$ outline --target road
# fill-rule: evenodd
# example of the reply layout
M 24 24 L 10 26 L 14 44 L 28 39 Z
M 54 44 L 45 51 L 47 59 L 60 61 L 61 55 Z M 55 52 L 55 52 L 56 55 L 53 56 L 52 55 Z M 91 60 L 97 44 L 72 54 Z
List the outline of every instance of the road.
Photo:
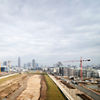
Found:
M 95 100 L 100 100 L 100 95 L 99 95 L 94 92 L 90 90 L 80 86 L 81 85 L 75 85 L 71 83 L 70 84 L 74 86 L 78 89 L 86 94 Z M 69 81 L 67 80 L 63 78 L 61 78 L 65 81 Z
M 78 85 L 75 85 L 76 88 L 85 93 L 89 96 L 95 100 L 100 100 L 100 95 L 99 95 L 92 91 Z
M 15 73 L 13 74 L 2 76 L 1 75 L 0 79 L 6 78 L 14 75 L 17 75 L 19 73 Z

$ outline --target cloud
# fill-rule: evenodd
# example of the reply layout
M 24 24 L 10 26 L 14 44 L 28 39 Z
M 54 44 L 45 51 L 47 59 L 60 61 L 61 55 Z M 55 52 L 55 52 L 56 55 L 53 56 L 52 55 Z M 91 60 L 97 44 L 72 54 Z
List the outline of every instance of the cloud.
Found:
M 74 59 L 78 59 L 81 57 L 79 56 L 87 57 L 91 57 L 92 60 L 93 58 L 94 63 L 99 64 L 98 58 L 99 60 L 100 58 L 99 52 L 100 48 L 100 8 L 100 3 L 99 1 L 89 0 L 62 0 L 64 1 L 58 0 L 8 0 L 0 0 L 0 55 L 1 55 L 0 59 L 3 60 L 9 59 L 13 60 L 12 58 L 16 59 L 16 64 L 17 62 L 17 57 L 21 55 L 22 61 L 22 63 L 30 62 L 33 58 L 37 60 L 38 63 L 50 65 L 60 60 L 61 61 L 65 61 L 65 59 L 69 59 L 67 60 Z

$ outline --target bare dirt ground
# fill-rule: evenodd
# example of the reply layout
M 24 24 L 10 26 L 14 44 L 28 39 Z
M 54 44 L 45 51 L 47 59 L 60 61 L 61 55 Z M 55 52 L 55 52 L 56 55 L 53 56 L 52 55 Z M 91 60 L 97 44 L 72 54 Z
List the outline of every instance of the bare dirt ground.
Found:
M 46 100 L 46 94 L 47 88 L 44 76 L 42 74 L 41 79 L 41 87 L 40 92 L 40 96 L 39 100 Z
M 38 100 L 40 96 L 40 92 L 41 84 L 40 85 L 41 80 L 41 76 L 39 75 L 33 75 L 32 77 L 31 75 L 27 81 L 27 85 L 26 89 L 22 92 L 16 100 Z
M 3 83 L 5 84 L 1 84 L 0 87 L 0 100 L 4 100 L 2 99 L 7 100 L 15 100 L 18 95 L 25 89 L 25 84 L 27 80 L 27 75 L 23 75 L 25 74 L 21 75 L 13 79 L 8 80 L 5 82 Z M 16 96 L 15 94 L 16 91 Z M 18 91 L 19 90 L 21 91 Z
M 16 77 L 12 77 L 14 78 L 9 79 L 3 83 L 1 84 L 0 85 L 0 100 L 46 100 L 46 94 L 47 88 L 45 80 L 44 75 L 28 74 L 21 74 Z

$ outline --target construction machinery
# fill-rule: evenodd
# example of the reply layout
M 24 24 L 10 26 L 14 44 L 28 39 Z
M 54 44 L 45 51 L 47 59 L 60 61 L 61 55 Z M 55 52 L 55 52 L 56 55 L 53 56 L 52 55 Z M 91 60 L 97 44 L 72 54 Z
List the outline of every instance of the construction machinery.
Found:
M 70 62 L 80 62 L 80 74 L 81 80 L 83 80 L 83 76 L 82 67 L 84 61 L 92 61 L 89 59 L 82 59 L 82 58 L 81 56 L 80 60 L 74 60 L 64 61 L 65 63 Z

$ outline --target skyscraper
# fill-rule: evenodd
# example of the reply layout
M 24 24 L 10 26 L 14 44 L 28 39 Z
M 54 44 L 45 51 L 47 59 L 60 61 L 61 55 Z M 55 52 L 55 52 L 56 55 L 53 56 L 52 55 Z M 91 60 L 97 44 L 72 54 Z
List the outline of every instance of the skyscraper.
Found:
M 10 71 L 11 68 L 11 61 L 8 61 L 8 67 Z
M 19 56 L 18 59 L 18 67 L 21 67 L 21 61 Z
M 33 58 L 32 63 L 32 67 L 35 68 L 35 60 Z
M 6 61 L 4 61 L 3 64 L 4 66 L 8 66 L 8 62 Z

